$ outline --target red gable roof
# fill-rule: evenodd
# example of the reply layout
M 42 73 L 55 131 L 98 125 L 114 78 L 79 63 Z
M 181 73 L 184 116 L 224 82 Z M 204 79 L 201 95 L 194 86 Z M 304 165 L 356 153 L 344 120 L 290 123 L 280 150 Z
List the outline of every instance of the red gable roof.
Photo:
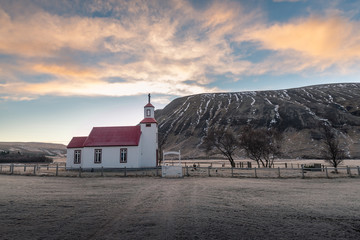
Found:
M 129 126 L 127 127 L 94 127 L 84 143 L 85 147 L 108 146 L 138 146 L 141 134 L 141 130 L 140 126 Z
M 68 143 L 67 148 L 82 148 L 84 144 L 85 140 L 86 142 L 87 137 L 73 137 L 69 144 Z
M 157 123 L 157 121 L 153 118 L 145 118 L 139 123 Z

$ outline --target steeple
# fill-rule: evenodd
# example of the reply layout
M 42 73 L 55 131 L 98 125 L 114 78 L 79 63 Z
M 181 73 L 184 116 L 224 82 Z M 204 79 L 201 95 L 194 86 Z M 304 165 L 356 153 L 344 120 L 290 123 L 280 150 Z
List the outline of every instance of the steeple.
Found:
M 148 102 L 144 107 L 144 117 L 143 121 L 140 122 L 142 123 L 156 123 L 156 120 L 154 118 L 154 107 L 151 103 L 151 96 L 149 92 L 148 97 Z

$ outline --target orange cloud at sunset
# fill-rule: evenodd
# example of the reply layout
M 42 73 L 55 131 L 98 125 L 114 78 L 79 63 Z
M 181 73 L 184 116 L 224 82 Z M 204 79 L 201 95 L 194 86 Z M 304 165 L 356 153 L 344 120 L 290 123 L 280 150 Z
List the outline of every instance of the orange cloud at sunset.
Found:
M 121 39 L 128 39 L 134 35 L 127 31 L 117 20 L 113 20 L 79 17 L 74 17 L 66 18 L 59 16 L 49 14 L 40 10 L 35 14 L 31 15 L 26 18 L 20 17 L 11 18 L 0 6 L 0 51 L 10 54 L 15 54 L 25 56 L 51 56 L 63 48 L 70 48 L 76 50 L 95 52 L 99 51 L 101 46 L 101 39 L 115 35 Z
M 87 77 L 95 77 L 97 73 L 93 70 L 89 69 L 81 69 L 77 66 L 63 66 L 52 64 L 53 65 L 45 64 L 36 64 L 32 66 L 32 69 L 37 72 L 45 74 L 49 74 L 57 76 L 69 76 L 78 78 Z
M 351 22 L 350 20 L 340 17 L 332 16 L 327 18 L 313 17 L 298 20 L 294 22 L 282 24 L 278 24 L 261 29 L 248 33 L 247 37 L 252 40 L 260 42 L 261 46 L 266 49 L 282 51 L 292 50 L 302 54 L 307 57 L 310 57 L 316 60 L 323 61 L 331 64 L 339 62 L 345 62 L 352 59 L 360 59 L 360 37 L 359 22 Z

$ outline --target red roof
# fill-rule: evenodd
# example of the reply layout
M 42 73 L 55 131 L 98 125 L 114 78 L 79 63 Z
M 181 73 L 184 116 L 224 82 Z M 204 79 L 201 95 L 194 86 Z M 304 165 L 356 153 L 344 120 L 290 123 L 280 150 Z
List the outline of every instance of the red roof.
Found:
M 153 107 L 154 109 L 154 106 L 150 103 L 149 103 L 143 107 Z
M 140 126 L 129 126 L 125 127 L 94 127 L 83 145 L 87 147 L 96 146 L 138 146 L 140 138 L 141 132 Z
M 67 148 L 82 148 L 84 144 L 85 140 L 86 142 L 87 137 L 73 137 L 69 144 L 68 143 Z
M 157 123 L 157 121 L 153 118 L 145 118 L 139 123 Z
M 90 133 L 88 137 L 74 137 L 66 148 L 96 147 L 105 146 L 138 146 L 141 134 L 141 130 L 140 126 L 128 126 L 126 127 L 94 127 Z

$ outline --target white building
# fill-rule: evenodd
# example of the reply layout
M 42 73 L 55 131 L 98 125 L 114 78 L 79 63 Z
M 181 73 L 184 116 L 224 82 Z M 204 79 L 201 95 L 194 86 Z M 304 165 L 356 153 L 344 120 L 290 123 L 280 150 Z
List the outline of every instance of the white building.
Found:
M 134 126 L 104 127 L 94 127 L 88 136 L 84 137 L 73 137 L 67 147 L 67 157 L 66 168 L 69 169 L 79 168 L 88 169 L 105 167 L 103 168 L 132 168 L 155 167 L 158 165 L 158 124 L 154 117 L 154 107 L 150 102 L 150 93 L 148 103 L 144 108 L 144 119 L 138 125 Z

